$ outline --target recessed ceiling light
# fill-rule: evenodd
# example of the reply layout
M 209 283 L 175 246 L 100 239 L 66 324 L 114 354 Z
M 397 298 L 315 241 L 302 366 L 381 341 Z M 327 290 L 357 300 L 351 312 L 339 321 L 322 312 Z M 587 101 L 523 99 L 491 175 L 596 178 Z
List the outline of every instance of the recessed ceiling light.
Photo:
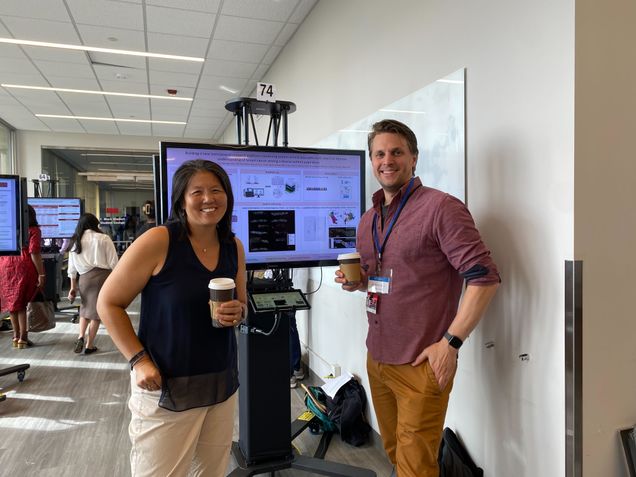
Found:
M 46 87 L 11 84 L 6 84 L 2 83 L 0 86 L 7 88 L 27 89 L 48 91 L 86 94 L 109 95 L 116 96 L 137 97 L 142 98 L 175 100 L 188 101 L 192 101 L 193 98 L 170 96 L 140 94 L 130 93 L 112 92 L 91 90 L 87 90 L 63 88 Z
M 45 118 L 71 119 L 80 120 L 93 120 L 102 121 L 125 122 L 151 123 L 160 124 L 186 125 L 186 122 L 176 121 L 149 120 L 139 119 L 117 118 L 97 117 L 81 116 L 65 115 L 43 114 L 35 114 L 36 117 Z
M 156 53 L 128 50 L 113 49 L 88 46 L 46 42 L 0 37 L 0 43 L 6 43 L 19 45 L 45 47 L 83 51 L 88 51 L 135 56 L 164 59 L 175 60 L 199 62 L 204 62 L 205 58 Z

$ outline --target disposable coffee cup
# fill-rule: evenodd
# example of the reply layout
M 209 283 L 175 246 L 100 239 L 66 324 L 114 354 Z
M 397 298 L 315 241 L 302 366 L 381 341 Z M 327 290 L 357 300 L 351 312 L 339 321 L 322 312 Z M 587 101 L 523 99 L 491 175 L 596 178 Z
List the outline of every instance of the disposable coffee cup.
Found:
M 356 252 L 351 253 L 341 254 L 338 257 L 341 272 L 344 274 L 346 279 L 348 283 L 353 283 L 360 282 L 361 278 L 360 269 L 360 254 Z
M 217 309 L 220 304 L 231 300 L 234 298 L 235 284 L 234 280 L 230 278 L 215 278 L 210 280 L 208 287 L 210 296 L 210 308 L 213 327 L 222 327 L 217 317 Z

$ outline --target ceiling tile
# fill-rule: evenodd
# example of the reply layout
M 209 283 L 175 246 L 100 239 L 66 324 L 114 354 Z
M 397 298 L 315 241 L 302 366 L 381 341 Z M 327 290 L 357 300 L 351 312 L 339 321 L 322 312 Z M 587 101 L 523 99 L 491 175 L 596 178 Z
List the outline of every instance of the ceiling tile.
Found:
M 77 27 L 79 31 L 83 44 L 103 48 L 110 48 L 128 50 L 145 51 L 146 49 L 144 34 L 143 30 L 118 29 L 108 26 L 99 26 L 82 24 L 78 24 Z M 108 38 L 117 38 L 116 42 Z
M 144 71 L 146 70 L 146 58 L 136 56 L 97 52 L 90 52 L 86 54 L 89 62 L 95 66 L 102 66 L 114 68 L 122 68 L 124 71 L 132 68 Z
M 137 83 L 145 85 L 147 84 L 147 79 L 145 70 L 143 70 L 132 68 L 123 68 L 101 65 L 95 65 L 93 66 L 99 80 L 110 81 L 119 80 L 123 83 Z M 118 88 L 116 91 L 120 91 Z
M 190 62 L 184 61 L 176 61 L 157 59 L 149 58 L 149 71 L 166 72 L 174 72 L 198 75 L 201 73 L 203 67 L 203 63 Z
M 38 73 L 36 74 L 23 74 L 4 71 L 3 68 L 0 72 L 0 83 L 20 84 L 36 86 L 42 86 L 46 87 L 49 86 L 43 76 Z
M 238 61 L 254 63 L 260 63 L 263 57 L 266 53 L 268 49 L 267 45 L 262 45 L 222 40 L 214 40 L 207 55 L 208 58 L 234 61 Z
M 2 0 L 0 3 L 0 15 L 16 16 L 21 17 L 40 19 L 63 21 L 69 21 L 67 11 L 62 0 L 49 0 L 45 1 L 37 0 Z
M 62 43 L 75 44 L 81 44 L 72 23 L 17 17 L 3 17 L 3 22 L 15 38 L 30 40 Z M 38 47 L 41 49 L 51 50 L 49 48 Z
M 202 117 L 190 117 L 188 121 L 188 125 L 187 129 L 207 129 L 208 131 L 212 131 L 217 128 L 219 124 L 221 124 L 222 120 L 225 116 L 225 115 L 214 118 Z
M 59 98 L 55 92 L 49 91 L 36 90 L 18 89 L 11 89 L 11 93 L 17 100 L 26 104 L 30 104 L 33 103 L 38 104 L 39 102 L 49 104 L 49 103 L 59 101 Z
M 150 123 L 138 123 L 120 122 L 116 124 L 122 135 L 128 135 L 147 136 L 151 135 L 151 130 Z
M 0 58 L 15 58 L 22 59 L 27 58 L 20 47 L 16 45 L 6 44 L 2 43 L 0 46 Z M 7 36 L 10 34 L 2 35 L 1 32 L 2 29 L 0 25 L 0 36 Z
M 288 22 L 297 23 L 301 23 L 306 17 L 310 12 L 316 4 L 317 0 L 300 0 L 298 6 L 290 18 Z
M 159 137 L 178 138 L 183 136 L 183 132 L 185 128 L 185 125 L 172 125 L 156 124 L 152 124 L 152 129 L 153 135 Z
M 219 19 L 214 37 L 215 39 L 248 42 L 248 43 L 271 44 L 276 38 L 284 25 L 284 23 L 271 21 L 237 17 L 222 15 Z
M 220 0 L 188 0 L 180 2 L 179 6 L 183 10 L 189 10 L 202 12 L 217 13 Z M 146 0 L 146 4 L 149 5 L 167 7 L 175 7 L 175 0 Z
M 77 120 L 71 119 L 45 118 L 40 118 L 42 121 L 44 123 L 54 131 L 63 132 L 67 132 L 84 133 L 85 131 Z
M 66 75 L 82 78 L 93 79 L 95 76 L 92 69 L 88 64 L 70 63 L 58 62 L 42 60 L 35 60 L 35 63 L 45 77 L 51 74 L 58 74 L 62 72 Z
M 203 71 L 203 77 L 210 76 L 223 76 L 241 78 L 247 79 L 251 77 L 259 63 L 240 62 L 216 59 L 207 59 Z
M 202 76 L 198 90 L 210 90 L 219 91 L 225 95 L 231 94 L 230 92 L 226 92 L 222 90 L 219 90 L 219 86 L 224 86 L 230 89 L 240 91 L 244 87 L 248 80 L 247 78 L 235 78 L 211 75 Z M 201 91 L 197 91 L 198 94 Z
M 114 122 L 106 121 L 81 121 L 82 126 L 83 126 L 87 133 L 96 134 L 106 134 L 119 135 L 119 132 Z
M 64 102 L 71 111 L 73 115 L 82 116 L 110 117 L 111 113 L 106 102 L 103 97 L 91 95 L 91 98 L 81 97 L 86 95 L 81 95 L 69 93 L 58 93 Z
M 201 139 L 205 139 L 213 143 L 212 137 L 214 130 L 212 130 L 205 128 L 202 129 L 186 128 L 183 136 L 184 138 Z
M 113 117 L 128 119 L 150 119 L 150 110 L 148 100 L 137 98 L 128 98 L 108 97 L 107 101 L 113 113 Z
M 198 75 L 192 75 L 184 73 L 172 72 L 164 72 L 150 71 L 149 76 L 150 76 L 149 80 L 152 85 L 157 84 L 165 84 L 170 85 L 167 87 L 179 89 L 179 87 L 195 87 L 198 80 Z
M 274 42 L 274 45 L 281 46 L 285 46 L 297 29 L 299 25 L 294 23 L 288 23 L 284 25 L 284 26 L 281 32 Z
M 149 32 L 166 33 L 178 35 L 182 35 L 186 32 L 190 36 L 209 38 L 214 24 L 215 16 L 214 14 L 181 10 L 170 8 L 147 6 L 146 10 L 147 28 Z
M 2 66 L 0 72 L 0 78 L 3 71 L 9 71 L 15 73 L 31 75 L 38 75 L 39 73 L 38 69 L 27 59 L 23 55 L 23 58 L 2 58 L 1 60 Z
M 150 94 L 162 96 L 167 96 L 167 89 L 172 87 L 173 89 L 174 85 L 167 84 L 150 84 Z M 191 87 L 184 87 L 180 86 L 174 89 L 177 89 L 177 97 L 187 97 L 192 98 L 194 94 L 195 89 Z M 151 100 L 154 101 L 158 101 L 165 102 L 170 100 Z
M 151 109 L 152 113 L 152 120 L 169 121 L 184 121 L 184 122 L 188 119 L 189 107 L 187 108 L 183 107 L 179 108 L 166 106 L 167 105 L 159 106 L 153 105 Z
M 72 15 L 76 23 L 90 25 L 107 25 L 116 28 L 124 28 L 143 31 L 144 27 L 143 18 L 143 11 L 141 5 L 107 0 L 66 0 Z
M 51 131 L 51 129 L 37 118 L 31 116 L 31 118 L 22 118 L 16 116 L 10 123 L 12 127 L 16 128 L 18 130 L 44 131 Z
M 209 39 L 191 36 L 178 35 L 165 33 L 160 33 L 148 32 L 148 50 L 156 53 L 171 54 L 185 56 L 204 57 L 209 43 Z M 151 59 L 151 61 L 175 65 L 179 66 L 184 65 L 193 65 L 200 68 L 202 63 L 176 60 L 169 60 Z
M 86 52 L 52 48 L 35 47 L 25 46 L 24 49 L 28 56 L 29 57 L 34 60 L 41 60 L 71 63 L 75 63 L 84 64 L 88 61 Z
M 233 0 L 225 2 L 221 13 L 224 15 L 230 15 L 242 17 L 282 21 L 286 21 L 292 13 L 299 0 Z
M 119 80 L 115 79 L 109 80 L 104 80 L 100 79 L 100 82 L 104 91 L 122 92 L 126 93 L 143 94 L 150 94 L 147 87 L 146 83 L 135 82 L 131 82 L 127 80 Z M 131 101 L 128 98 L 127 101 Z
M 50 83 L 52 87 L 63 88 L 79 89 L 94 90 L 99 90 L 101 89 L 99 85 L 95 79 L 70 77 L 66 76 L 55 76 L 47 75 L 47 78 Z M 63 74 L 65 72 L 61 71 L 59 73 Z
M 239 80 L 245 82 L 239 87 L 230 87 L 238 92 L 233 94 L 234 93 L 227 92 L 217 88 L 215 89 L 208 89 L 198 88 L 196 93 L 195 100 L 204 99 L 208 99 L 220 101 L 226 101 L 233 98 L 237 96 L 243 88 L 247 81 L 243 80 Z M 206 87 L 214 88 L 217 83 L 207 83 Z
M 204 116 L 208 115 L 210 111 L 225 112 L 225 101 L 207 100 L 197 100 L 191 109 L 190 114 L 194 116 Z

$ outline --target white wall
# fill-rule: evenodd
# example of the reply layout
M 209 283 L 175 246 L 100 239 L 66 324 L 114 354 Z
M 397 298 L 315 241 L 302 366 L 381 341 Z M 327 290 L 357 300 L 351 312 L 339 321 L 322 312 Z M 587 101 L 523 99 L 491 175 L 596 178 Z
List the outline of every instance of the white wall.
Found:
M 489 476 L 556 476 L 564 474 L 564 260 L 573 259 L 574 27 L 574 0 L 524 2 L 503 0 L 440 2 L 416 0 L 408 1 L 321 0 L 263 79 L 277 85 L 279 99 L 296 102 L 298 110 L 290 116 L 290 145 L 308 146 L 391 102 L 459 68 L 467 67 L 467 174 L 469 207 L 502 272 L 503 284 L 486 317 L 461 351 L 460 364 L 447 422 L 457 430 L 476 459 Z M 367 328 L 362 295 L 348 295 L 333 284 L 333 268 L 325 268 L 322 289 L 312 297 L 313 310 L 300 323 L 302 341 L 310 347 L 311 366 L 323 370 L 325 365 L 315 355 L 357 374 L 366 385 L 364 336 Z M 316 288 L 321 273 L 314 269 L 308 289 Z M 236 141 L 233 126 L 224 135 L 228 142 Z M 518 355 L 530 353 L 530 360 L 521 362 Z M 494 341 L 494 348 L 485 349 L 486 341 Z
M 636 225 L 634 207 L 636 202 L 634 146 L 636 99 L 636 66 L 633 53 L 636 42 L 636 7 L 635 2 L 578 0 L 576 15 L 576 43 L 575 240 L 575 254 L 583 263 L 583 412 L 583 450 L 584 476 L 627 476 L 617 430 L 636 425 L 636 382 L 634 369 L 636 364 L 636 323 L 633 304 L 633 272 L 636 268 Z

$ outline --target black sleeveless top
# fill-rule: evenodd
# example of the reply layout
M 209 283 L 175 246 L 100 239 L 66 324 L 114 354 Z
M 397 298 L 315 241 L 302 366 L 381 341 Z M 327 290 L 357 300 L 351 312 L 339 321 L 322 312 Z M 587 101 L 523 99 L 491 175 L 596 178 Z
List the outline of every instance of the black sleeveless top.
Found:
M 180 223 L 171 222 L 166 224 L 169 234 L 169 246 L 164 266 L 156 276 L 151 277 L 142 292 L 141 310 L 138 337 L 162 374 L 162 391 L 158 406 L 175 411 L 179 411 L 216 404 L 225 401 L 238 389 L 237 348 L 234 328 L 213 328 L 210 313 L 208 284 L 210 279 L 220 277 L 236 278 L 238 270 L 238 254 L 235 240 L 221 242 L 218 263 L 214 271 L 208 270 L 198 259 Z

